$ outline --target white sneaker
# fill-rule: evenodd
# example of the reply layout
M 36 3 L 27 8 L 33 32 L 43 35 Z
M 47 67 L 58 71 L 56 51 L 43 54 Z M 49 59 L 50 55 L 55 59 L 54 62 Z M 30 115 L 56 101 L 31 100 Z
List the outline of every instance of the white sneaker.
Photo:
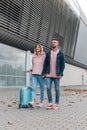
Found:
M 39 103 L 38 106 L 40 108 L 44 107 L 43 106 L 43 103 Z

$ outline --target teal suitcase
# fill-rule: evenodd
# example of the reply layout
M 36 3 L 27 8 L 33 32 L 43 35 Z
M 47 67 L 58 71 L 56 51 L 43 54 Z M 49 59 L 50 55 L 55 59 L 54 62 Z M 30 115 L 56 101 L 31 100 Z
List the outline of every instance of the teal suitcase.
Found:
M 20 88 L 18 94 L 18 102 L 19 108 L 28 108 L 30 106 L 27 104 L 30 104 L 28 103 L 32 101 L 32 88 L 28 87 L 30 88 L 24 87 L 22 88 Z

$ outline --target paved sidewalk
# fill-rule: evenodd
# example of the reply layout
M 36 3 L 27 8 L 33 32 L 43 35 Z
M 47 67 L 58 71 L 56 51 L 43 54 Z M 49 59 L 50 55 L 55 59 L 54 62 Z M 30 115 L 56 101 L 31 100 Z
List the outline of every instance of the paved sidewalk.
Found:
M 74 86 L 76 87 L 61 87 L 61 94 L 60 101 L 60 105 L 58 110 L 46 110 L 45 108 L 47 104 L 47 97 L 45 93 L 45 100 L 44 107 L 42 108 L 37 108 L 36 105 L 34 109 L 18 109 L 17 98 L 18 89 L 1 89 L 0 87 L 0 130 L 87 130 L 87 86 L 83 87 L 78 87 Z M 39 93 L 37 90 L 37 101 L 39 98 Z M 53 90 L 53 96 L 54 94 L 54 88 Z M 46 94 L 46 91 L 45 92 Z

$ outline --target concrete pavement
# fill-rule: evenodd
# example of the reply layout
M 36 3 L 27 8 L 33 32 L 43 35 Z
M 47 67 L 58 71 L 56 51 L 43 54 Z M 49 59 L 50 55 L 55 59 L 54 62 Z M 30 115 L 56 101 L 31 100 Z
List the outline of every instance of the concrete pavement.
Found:
M 42 108 L 36 108 L 37 104 L 36 104 L 34 109 L 18 109 L 17 98 L 18 89 L 1 89 L 0 87 L 0 130 L 87 130 L 87 86 L 83 87 L 83 86 L 80 87 L 76 86 L 72 87 L 68 86 L 70 87 L 61 87 L 61 93 L 59 109 L 57 110 L 46 110 L 47 100 L 46 89 L 45 92 L 45 96 L 44 107 Z M 37 101 L 39 98 L 39 91 L 37 91 Z M 54 88 L 53 90 L 53 96 L 54 94 Z

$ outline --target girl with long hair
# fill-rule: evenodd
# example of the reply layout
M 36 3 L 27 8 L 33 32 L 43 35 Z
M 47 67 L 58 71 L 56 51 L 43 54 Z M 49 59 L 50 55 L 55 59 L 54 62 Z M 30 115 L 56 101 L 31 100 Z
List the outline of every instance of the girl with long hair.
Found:
M 34 54 L 32 58 L 32 69 L 28 71 L 32 71 L 32 82 L 31 80 L 32 88 L 32 101 L 28 104 L 32 107 L 33 107 L 36 97 L 36 92 L 37 84 L 39 84 L 40 88 L 40 101 L 38 105 L 38 107 L 42 107 L 43 106 L 44 94 L 44 80 L 41 74 L 43 69 L 43 66 L 45 58 L 45 53 L 43 51 L 43 47 L 39 44 L 37 44 L 35 45 Z

